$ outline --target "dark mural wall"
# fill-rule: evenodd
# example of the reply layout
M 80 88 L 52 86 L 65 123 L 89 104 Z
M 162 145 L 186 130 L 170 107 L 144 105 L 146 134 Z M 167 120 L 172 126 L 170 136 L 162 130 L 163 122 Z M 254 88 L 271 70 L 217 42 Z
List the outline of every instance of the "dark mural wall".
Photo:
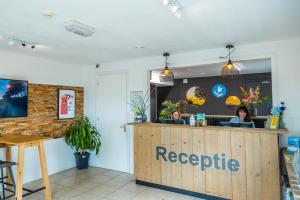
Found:
M 260 73 L 258 74 L 251 74 L 241 75 L 236 79 L 225 79 L 219 76 L 211 77 L 189 78 L 187 84 L 183 84 L 183 79 L 175 79 L 175 85 L 171 87 L 157 87 L 155 96 L 157 97 L 157 102 L 152 98 L 151 114 L 152 112 L 151 120 L 158 119 L 159 113 L 162 108 L 161 107 L 162 102 L 166 100 L 170 100 L 174 102 L 178 102 L 180 100 L 185 100 L 188 89 L 194 86 L 197 86 L 204 89 L 206 96 L 206 103 L 202 106 L 198 107 L 191 105 L 187 105 L 187 113 L 197 113 L 202 112 L 208 115 L 234 115 L 236 112 L 228 108 L 225 104 L 225 99 L 229 96 L 233 95 L 242 98 L 242 94 L 240 89 L 240 85 L 248 89 L 250 87 L 254 88 L 259 84 L 261 88 L 261 97 L 268 96 L 272 98 L 272 90 L 271 73 Z M 227 93 L 225 97 L 221 98 L 217 98 L 213 96 L 212 91 L 213 86 L 217 84 L 221 84 L 225 85 L 227 89 Z M 268 103 L 263 103 L 258 106 L 257 113 L 258 116 L 264 116 L 270 114 L 272 102 Z

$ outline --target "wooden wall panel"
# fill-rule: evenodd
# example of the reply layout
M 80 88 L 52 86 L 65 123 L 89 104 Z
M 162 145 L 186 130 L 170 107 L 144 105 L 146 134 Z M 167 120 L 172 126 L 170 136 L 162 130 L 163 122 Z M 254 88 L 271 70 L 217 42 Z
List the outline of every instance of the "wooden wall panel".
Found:
M 193 129 L 193 153 L 196 155 L 205 155 L 205 134 L 204 129 Z M 193 178 L 194 186 L 193 191 L 201 193 L 205 193 L 205 171 L 202 171 L 199 166 L 199 165 L 193 167 L 193 172 L 194 176 Z
M 180 128 L 171 128 L 171 146 L 170 151 L 174 151 L 177 155 L 180 153 L 181 153 L 181 149 L 182 133 L 182 129 Z M 178 162 L 172 163 L 171 168 L 171 174 L 172 172 L 171 179 L 171 186 L 177 188 L 181 188 L 182 176 L 181 177 L 182 171 L 181 163 L 177 161 Z
M 217 134 L 218 138 L 216 146 L 218 150 L 218 153 L 220 157 L 220 166 L 221 164 L 222 154 L 226 155 L 225 156 L 225 163 L 224 161 L 225 170 L 217 170 L 218 174 L 217 178 L 218 186 L 218 195 L 224 197 L 231 199 L 232 197 L 232 180 L 231 178 L 232 172 L 228 169 L 227 162 L 232 158 L 231 153 L 231 134 L 230 129 L 217 129 Z
M 262 195 L 261 174 L 261 153 L 260 136 L 261 132 L 256 132 L 252 131 L 254 132 L 245 132 L 245 136 L 246 158 L 246 169 L 247 185 L 246 183 L 247 189 L 247 200 L 255 200 L 262 199 Z
M 147 159 L 150 159 L 147 156 L 147 152 L 145 146 L 146 148 L 147 142 L 147 136 L 148 132 L 147 131 L 147 127 L 145 126 L 146 127 L 141 127 L 141 131 L 140 136 L 141 141 L 139 146 L 140 146 L 141 155 L 140 160 L 141 170 L 140 175 L 142 181 L 146 181 L 147 177 L 146 178 L 147 172 L 147 167 L 146 162 L 147 164 Z
M 59 137 L 64 135 L 66 129 L 73 120 L 72 119 L 58 120 L 57 117 L 58 99 L 57 95 L 58 93 L 57 89 L 70 89 L 76 91 L 76 117 L 82 117 L 84 112 L 83 113 L 84 99 L 84 89 L 81 87 L 72 87 L 55 85 L 35 84 L 29 83 L 28 90 L 28 116 L 26 117 L 10 118 L 0 119 L 0 129 L 3 130 L 4 134 L 16 134 L 37 135 L 41 134 L 48 135 L 55 137 Z
M 161 161 L 161 168 L 162 184 L 167 186 L 171 186 L 171 180 L 172 176 L 171 169 L 171 162 Z M 168 127 L 162 127 L 161 130 L 161 146 L 167 148 L 165 149 L 170 149 L 171 147 L 171 129 Z
M 246 164 L 246 159 L 245 154 L 246 156 L 245 147 L 245 130 L 243 129 L 233 129 L 231 132 L 231 148 L 232 158 L 238 160 L 239 162 L 239 171 L 232 173 L 232 199 L 235 200 L 246 200 L 246 195 L 247 197 L 246 190 L 246 169 L 245 162 Z
M 149 127 L 151 126 L 145 128 L 147 128 L 147 131 L 145 135 L 144 136 L 145 138 L 143 147 L 145 150 L 144 149 L 145 157 L 144 161 L 145 163 L 144 180 L 148 182 L 151 182 L 152 180 L 152 161 L 151 157 L 153 156 L 152 147 L 152 134 L 154 131 L 154 127 Z
M 194 188 L 194 178 L 193 167 L 188 161 L 188 157 L 186 157 L 187 163 L 185 164 L 181 164 L 182 168 L 181 179 L 182 177 L 182 188 L 188 190 L 192 191 Z M 193 153 L 193 130 L 189 128 L 184 128 L 182 129 L 182 133 L 181 152 L 188 154 L 187 155 L 187 156 Z
M 140 131 L 141 127 L 139 126 L 135 126 L 133 127 L 134 135 L 134 173 L 135 179 L 139 179 L 138 180 L 141 178 L 140 175 L 140 170 L 141 172 L 140 168 L 141 166 L 140 159 L 141 159 L 140 154 L 141 153 L 139 143 L 141 141 L 140 138 Z
M 161 163 L 160 161 L 156 159 L 156 150 L 157 146 L 161 146 L 161 128 L 157 127 L 153 127 L 152 130 L 151 134 L 152 148 L 151 146 L 152 158 L 151 156 L 152 162 L 151 169 L 152 179 L 151 179 L 153 183 L 161 184 Z
M 218 146 L 217 148 L 218 142 L 218 138 L 217 129 L 206 129 L 205 132 L 205 155 L 209 156 L 212 158 L 217 151 L 218 151 Z M 206 192 L 207 193 L 217 195 L 218 195 L 219 191 L 219 185 L 220 183 L 216 180 L 218 180 L 218 176 L 219 174 L 217 170 L 213 168 L 209 168 L 205 170 L 205 177 L 206 177 L 205 181 L 206 185 L 205 184 Z
M 278 145 L 278 139 L 277 135 L 265 134 L 261 134 L 261 156 L 262 176 L 262 199 L 266 199 L 279 200 L 280 198 L 280 187 L 279 178 L 280 180 L 279 171 L 279 165 L 278 167 L 279 159 L 278 161 L 279 154 L 278 149 L 271 148 Z

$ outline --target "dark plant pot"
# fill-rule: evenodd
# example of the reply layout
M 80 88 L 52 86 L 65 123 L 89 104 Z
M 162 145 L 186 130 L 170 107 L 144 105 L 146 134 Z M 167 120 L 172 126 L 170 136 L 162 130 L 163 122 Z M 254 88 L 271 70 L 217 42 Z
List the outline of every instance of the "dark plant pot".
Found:
M 134 121 L 138 123 L 146 122 L 147 120 L 147 115 L 145 114 L 138 114 L 140 115 L 136 115 Z
M 257 115 L 257 108 L 255 107 L 249 106 L 248 109 L 249 112 L 252 117 L 258 116 Z
M 142 122 L 146 122 L 147 120 L 147 116 L 148 115 L 144 114 L 142 116 Z
M 78 152 L 74 153 L 76 161 L 76 165 L 77 169 L 87 169 L 89 165 L 89 155 L 91 155 L 87 152 L 83 153 L 85 154 L 79 154 L 81 153 Z

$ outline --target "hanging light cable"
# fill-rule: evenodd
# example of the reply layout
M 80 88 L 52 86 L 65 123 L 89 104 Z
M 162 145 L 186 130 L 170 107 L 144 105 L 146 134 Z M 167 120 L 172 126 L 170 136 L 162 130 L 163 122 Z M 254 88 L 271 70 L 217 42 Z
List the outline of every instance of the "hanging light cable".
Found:
M 161 72 L 159 77 L 161 82 L 166 82 L 175 80 L 174 79 L 174 75 L 172 71 L 168 68 L 168 57 L 171 55 L 167 52 L 162 55 L 165 57 L 165 67 Z
M 232 50 L 230 49 L 234 48 L 234 46 L 230 44 L 229 44 L 227 45 L 226 46 L 226 47 L 228 50 L 229 51 L 228 56 L 228 60 L 226 64 L 222 67 L 221 72 L 221 76 L 223 77 L 228 76 L 232 76 L 232 77 L 236 76 L 240 74 L 240 69 L 236 67 L 234 63 L 232 62 L 231 57 Z

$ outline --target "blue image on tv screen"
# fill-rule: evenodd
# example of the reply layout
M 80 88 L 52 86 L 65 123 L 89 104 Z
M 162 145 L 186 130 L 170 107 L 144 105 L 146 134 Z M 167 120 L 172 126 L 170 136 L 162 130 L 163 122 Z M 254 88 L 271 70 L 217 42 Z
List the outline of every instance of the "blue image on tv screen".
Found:
M 27 116 L 28 100 L 28 82 L 26 81 L 16 80 L 12 80 L 0 79 L 0 118 L 19 117 L 23 117 Z

